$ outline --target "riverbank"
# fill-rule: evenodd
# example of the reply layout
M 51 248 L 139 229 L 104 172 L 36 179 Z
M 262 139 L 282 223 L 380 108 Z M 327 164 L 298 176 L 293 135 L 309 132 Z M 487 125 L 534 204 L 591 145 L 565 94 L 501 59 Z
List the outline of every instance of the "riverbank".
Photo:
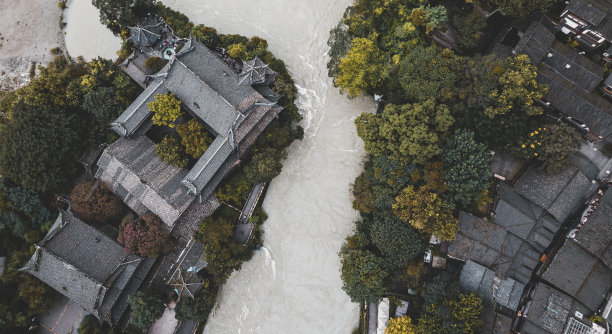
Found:
M 43 1 L 17 0 L 0 2 L 0 74 L 0 91 L 14 89 L 22 86 L 29 82 L 29 71 L 32 62 L 47 64 L 52 58 L 50 50 L 57 47 L 65 49 L 62 29 L 60 27 L 59 21 L 63 11 L 55 1 Z

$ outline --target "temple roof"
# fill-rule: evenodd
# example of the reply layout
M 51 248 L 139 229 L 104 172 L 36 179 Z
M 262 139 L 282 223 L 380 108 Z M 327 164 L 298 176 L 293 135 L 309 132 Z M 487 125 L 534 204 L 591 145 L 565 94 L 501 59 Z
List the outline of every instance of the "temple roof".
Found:
M 136 292 L 153 262 L 125 252 L 122 246 L 101 232 L 67 212 L 61 212 L 52 228 L 42 241 L 37 245 L 35 253 L 22 270 L 36 277 L 81 306 L 102 320 L 106 321 L 115 326 L 125 311 L 128 296 Z M 133 288 L 126 290 L 128 286 Z
M 249 61 L 243 61 L 243 66 L 242 70 L 240 74 L 239 85 L 244 85 L 251 86 L 251 85 L 264 83 L 269 80 L 268 76 L 272 77 L 272 82 L 274 77 L 278 74 L 274 71 L 266 64 L 256 56 L 255 58 Z
M 133 43 L 136 48 L 148 47 L 154 44 L 161 39 L 161 22 L 157 23 L 153 21 L 144 24 L 129 28 L 130 30 L 130 36 L 129 38 Z

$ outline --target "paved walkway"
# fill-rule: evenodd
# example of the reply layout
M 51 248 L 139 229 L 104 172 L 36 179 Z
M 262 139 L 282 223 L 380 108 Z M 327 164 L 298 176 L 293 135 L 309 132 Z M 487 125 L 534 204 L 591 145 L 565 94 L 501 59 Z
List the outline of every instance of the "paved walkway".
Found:
M 148 329 L 147 334 L 173 334 L 178 325 L 178 321 L 175 317 L 175 312 L 173 308 L 175 307 L 175 303 L 171 303 L 165 310 L 161 318 L 159 319 Z
M 62 296 L 61 300 L 56 303 L 45 315 L 41 316 L 40 321 L 41 325 L 37 332 L 39 334 L 47 334 L 51 333 L 56 334 L 77 334 L 78 327 L 81 321 L 87 313 L 82 307 Z

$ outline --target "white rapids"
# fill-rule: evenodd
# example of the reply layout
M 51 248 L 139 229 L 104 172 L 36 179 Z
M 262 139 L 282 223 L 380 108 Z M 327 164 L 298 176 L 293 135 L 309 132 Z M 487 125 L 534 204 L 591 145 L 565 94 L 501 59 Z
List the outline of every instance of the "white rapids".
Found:
M 264 224 L 264 247 L 237 272 L 232 275 L 221 291 L 217 307 L 213 312 L 204 331 L 208 334 L 233 333 L 333 333 L 350 333 L 358 324 L 358 308 L 341 289 L 339 248 L 359 214 L 351 208 L 350 184 L 360 172 L 364 152 L 362 141 L 357 137 L 353 121 L 362 112 L 375 110 L 370 99 L 348 99 L 339 93 L 327 76 L 327 42 L 329 31 L 338 21 L 351 0 L 165 0 L 165 4 L 184 13 L 194 22 L 214 27 L 221 33 L 236 33 L 248 36 L 260 36 L 268 41 L 270 50 L 286 63 L 298 87 L 299 95 L 297 103 L 304 118 L 301 124 L 305 129 L 305 139 L 291 146 L 281 174 L 270 185 L 264 203 L 264 208 L 270 217 Z M 90 13 L 82 12 L 73 24 L 70 19 L 78 15 L 68 15 L 67 40 L 86 29 L 88 36 L 99 35 L 101 28 L 90 25 L 79 26 L 82 20 L 94 20 Z M 89 40 L 67 44 L 71 56 L 89 55 Z M 103 54 L 118 47 L 114 41 L 109 40 Z

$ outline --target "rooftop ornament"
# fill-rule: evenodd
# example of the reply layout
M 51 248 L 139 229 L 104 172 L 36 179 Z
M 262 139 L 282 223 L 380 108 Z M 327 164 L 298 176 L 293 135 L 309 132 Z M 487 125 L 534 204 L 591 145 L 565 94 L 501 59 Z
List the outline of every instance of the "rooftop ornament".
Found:
M 150 47 L 162 38 L 162 36 L 154 31 L 159 31 L 159 26 L 163 23 L 161 22 L 154 25 L 146 26 L 142 26 L 130 27 L 130 31 L 131 35 L 129 39 L 131 39 L 135 46 L 140 48 L 145 47 Z
M 256 56 L 255 58 L 249 61 L 243 61 L 243 67 L 242 71 L 239 76 L 239 85 L 249 85 L 257 84 L 265 82 L 266 78 L 266 74 L 270 72 L 269 66 L 262 61 Z

